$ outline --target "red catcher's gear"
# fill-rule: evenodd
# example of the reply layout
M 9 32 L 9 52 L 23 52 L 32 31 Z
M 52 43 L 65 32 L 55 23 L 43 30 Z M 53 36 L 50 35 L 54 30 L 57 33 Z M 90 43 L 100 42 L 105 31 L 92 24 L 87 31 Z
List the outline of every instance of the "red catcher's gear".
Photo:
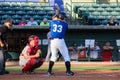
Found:
M 35 40 L 35 46 L 38 46 L 39 40 L 40 40 L 38 36 L 34 35 L 30 35 L 32 36 L 29 36 L 28 40 L 30 43 L 31 40 Z

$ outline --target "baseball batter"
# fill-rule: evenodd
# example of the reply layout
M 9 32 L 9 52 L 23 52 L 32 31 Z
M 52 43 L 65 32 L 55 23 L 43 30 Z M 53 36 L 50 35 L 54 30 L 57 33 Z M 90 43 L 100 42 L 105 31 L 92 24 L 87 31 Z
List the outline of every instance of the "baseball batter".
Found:
M 41 51 L 38 46 L 39 38 L 39 37 L 35 35 L 31 35 L 28 39 L 28 43 L 22 51 L 21 55 L 20 53 L 20 58 L 19 62 L 20 66 L 22 66 L 23 67 L 22 72 L 25 73 L 34 73 L 34 71 L 33 70 L 39 67 L 43 64 L 43 60 L 41 57 L 40 59 Z
M 52 55 L 49 63 L 48 74 L 49 75 L 53 75 L 52 68 L 54 64 L 54 63 L 57 59 L 58 51 L 59 50 L 63 57 L 65 61 L 66 69 L 66 74 L 67 76 L 71 76 L 75 74 L 71 71 L 71 69 L 70 58 L 68 52 L 68 50 L 65 43 L 64 39 L 67 28 L 68 30 L 68 25 L 64 20 L 64 15 L 61 13 L 59 13 L 57 19 L 58 20 L 52 20 L 50 23 L 51 39 L 52 37 L 51 41 L 51 45 L 50 43 Z

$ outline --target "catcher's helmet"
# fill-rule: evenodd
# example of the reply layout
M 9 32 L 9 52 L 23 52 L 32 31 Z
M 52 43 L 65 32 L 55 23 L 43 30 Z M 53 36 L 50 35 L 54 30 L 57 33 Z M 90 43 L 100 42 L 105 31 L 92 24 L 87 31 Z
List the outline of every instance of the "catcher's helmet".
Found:
M 32 40 L 39 40 L 39 37 L 35 35 L 31 35 L 30 37 L 29 35 L 28 41 L 30 42 Z

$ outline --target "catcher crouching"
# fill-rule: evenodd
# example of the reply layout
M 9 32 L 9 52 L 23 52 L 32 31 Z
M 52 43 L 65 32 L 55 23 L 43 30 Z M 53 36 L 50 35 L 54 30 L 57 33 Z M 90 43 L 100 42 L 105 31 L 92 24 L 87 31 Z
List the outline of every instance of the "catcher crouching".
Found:
M 22 73 L 34 73 L 34 70 L 39 67 L 43 64 L 44 60 L 45 59 L 41 58 L 41 51 L 38 46 L 39 41 L 39 37 L 35 35 L 31 35 L 30 37 L 29 35 L 28 42 L 28 43 L 22 51 L 19 58 L 19 64 L 22 68 L 23 66 Z

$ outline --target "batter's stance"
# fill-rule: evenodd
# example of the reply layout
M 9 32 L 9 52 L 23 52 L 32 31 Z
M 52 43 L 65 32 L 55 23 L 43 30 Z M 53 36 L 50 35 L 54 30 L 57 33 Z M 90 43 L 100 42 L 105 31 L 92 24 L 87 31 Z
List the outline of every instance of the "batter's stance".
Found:
M 31 35 L 30 37 L 29 35 L 28 42 L 28 43 L 22 51 L 21 55 L 20 53 L 20 58 L 19 62 L 20 66 L 22 66 L 23 67 L 22 72 L 25 73 L 34 73 L 33 70 L 39 67 L 43 64 L 43 60 L 44 59 L 40 58 L 41 54 L 41 51 L 38 46 L 39 37 L 35 35 Z
M 54 63 L 57 59 L 58 51 L 59 50 L 63 57 L 65 61 L 66 71 L 66 75 L 69 76 L 73 76 L 74 74 L 71 70 L 70 58 L 68 52 L 68 50 L 65 43 L 64 39 L 67 28 L 68 30 L 68 25 L 64 20 L 65 17 L 64 14 L 60 13 L 57 15 L 57 20 L 52 20 L 50 23 L 51 38 L 51 43 L 50 47 L 51 45 L 51 50 L 52 54 L 49 64 L 48 75 L 53 75 L 52 68 L 54 64 Z

